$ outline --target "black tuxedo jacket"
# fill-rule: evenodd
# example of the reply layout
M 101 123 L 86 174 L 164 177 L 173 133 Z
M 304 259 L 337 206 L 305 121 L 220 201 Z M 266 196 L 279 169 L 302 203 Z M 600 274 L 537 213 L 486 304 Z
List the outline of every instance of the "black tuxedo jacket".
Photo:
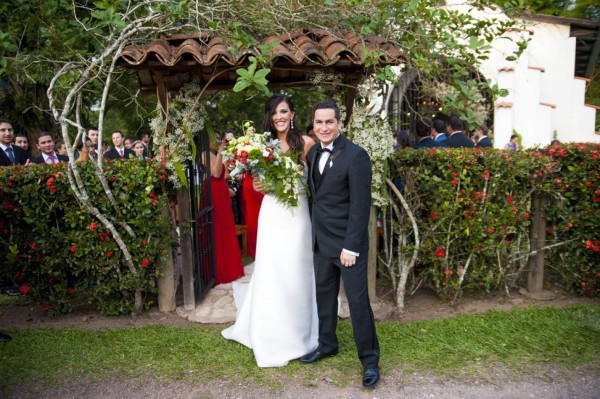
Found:
M 445 144 L 442 144 L 442 142 L 438 142 L 431 138 L 432 137 L 427 137 L 422 140 L 416 142 L 413 146 L 414 149 L 425 148 L 429 148 L 440 147 L 444 146 L 445 148 Z
M 492 148 L 493 146 L 492 140 L 489 137 L 485 136 L 480 140 L 479 140 L 477 144 L 475 146 L 479 148 Z
M 44 161 L 43 155 L 41 155 L 39 156 L 31 159 L 32 164 L 33 163 L 40 164 L 46 164 L 45 159 Z M 58 163 L 59 162 L 68 162 L 68 157 L 56 153 Z
M 12 145 L 13 150 L 13 154 L 15 158 L 15 164 L 20 165 L 24 165 L 27 161 L 28 157 L 26 152 L 22 148 Z M 4 151 L 0 147 L 0 166 L 12 166 L 13 164 L 8 157 Z
M 466 136 L 465 136 L 463 132 L 457 132 L 448 137 L 445 142 L 446 146 L 450 148 L 474 148 L 474 143 Z
M 121 159 L 120 156 L 119 152 L 113 147 L 108 151 L 104 154 L 104 158 L 106 158 L 112 160 Z M 135 153 L 133 150 L 125 148 L 124 151 L 124 156 L 122 159 L 126 160 L 130 160 L 130 155 L 135 158 Z
M 366 151 L 353 143 L 340 134 L 334 144 L 334 148 L 324 169 L 322 176 L 318 178 L 319 155 L 317 151 L 321 144 L 314 145 L 310 150 L 308 156 L 309 171 L 308 180 L 311 192 L 312 243 L 314 251 L 318 247 L 319 251 L 325 256 L 333 258 L 339 257 L 343 249 L 356 252 L 362 255 L 368 250 L 368 227 L 371 199 L 371 183 L 372 175 L 370 159 Z

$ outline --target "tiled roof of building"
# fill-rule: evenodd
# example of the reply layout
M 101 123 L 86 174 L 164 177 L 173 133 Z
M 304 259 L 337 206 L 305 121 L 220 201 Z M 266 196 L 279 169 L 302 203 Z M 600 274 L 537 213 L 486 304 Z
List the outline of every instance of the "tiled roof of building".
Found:
M 165 83 L 167 90 L 175 90 L 186 82 L 195 79 L 206 82 L 214 78 L 210 88 L 219 89 L 228 89 L 234 85 L 237 77 L 235 68 L 247 66 L 249 57 L 258 55 L 258 48 L 238 48 L 225 42 L 224 38 L 203 32 L 195 35 L 175 35 L 165 39 L 155 40 L 145 46 L 131 45 L 126 47 L 122 53 L 119 63 L 124 68 L 137 70 L 142 89 L 155 90 L 157 84 Z M 316 69 L 333 68 L 338 72 L 342 73 L 346 82 L 356 82 L 364 73 L 366 68 L 362 57 L 369 53 L 376 53 L 379 65 L 396 65 L 404 63 L 406 59 L 397 47 L 376 36 L 359 36 L 353 33 L 339 33 L 317 29 L 313 30 L 299 29 L 291 32 L 262 39 L 261 44 L 279 42 L 269 53 L 272 63 L 271 72 L 267 78 L 273 86 L 284 86 L 291 85 L 300 86 L 310 84 L 307 76 Z

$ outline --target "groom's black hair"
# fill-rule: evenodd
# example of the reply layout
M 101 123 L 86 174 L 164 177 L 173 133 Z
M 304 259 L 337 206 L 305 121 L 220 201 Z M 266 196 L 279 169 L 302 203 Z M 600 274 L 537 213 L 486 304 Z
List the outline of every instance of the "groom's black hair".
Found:
M 313 118 L 316 111 L 316 110 L 323 109 L 333 109 L 335 113 L 335 118 L 339 121 L 341 117 L 339 108 L 338 107 L 336 103 L 332 100 L 322 100 L 315 105 L 313 109 Z

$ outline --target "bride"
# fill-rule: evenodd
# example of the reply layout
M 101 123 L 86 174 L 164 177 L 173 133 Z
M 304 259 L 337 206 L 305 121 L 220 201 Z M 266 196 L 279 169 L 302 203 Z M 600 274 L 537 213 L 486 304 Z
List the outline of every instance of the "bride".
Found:
M 263 200 L 259 214 L 257 244 L 254 272 L 241 306 L 238 310 L 235 324 L 221 332 L 225 338 L 236 341 L 252 349 L 259 367 L 277 367 L 287 365 L 290 360 L 296 359 L 315 350 L 318 344 L 318 324 L 311 239 L 311 224 L 307 199 L 305 193 L 300 196 L 298 208 L 286 208 L 271 195 L 266 194 Z M 299 153 L 299 160 L 305 165 L 303 180 L 307 177 L 306 156 L 308 151 L 315 143 L 310 137 L 302 135 L 294 125 L 295 112 L 291 98 L 283 94 L 274 94 L 266 104 L 262 131 L 270 131 L 272 136 L 280 140 L 282 152 Z M 259 181 L 254 185 L 259 192 L 262 186 Z

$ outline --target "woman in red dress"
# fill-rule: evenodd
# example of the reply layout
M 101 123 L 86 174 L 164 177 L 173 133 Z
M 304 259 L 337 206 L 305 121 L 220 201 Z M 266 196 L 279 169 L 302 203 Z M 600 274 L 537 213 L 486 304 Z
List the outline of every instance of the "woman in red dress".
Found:
M 221 284 L 228 283 L 244 276 L 244 272 L 239 245 L 237 238 L 235 225 L 229 192 L 229 188 L 225 179 L 225 167 L 224 167 L 221 153 L 224 149 L 225 142 L 221 142 L 216 154 L 210 153 L 211 175 L 211 189 L 213 208 L 214 243 L 215 253 L 216 279 L 216 284 Z
M 256 252 L 257 235 L 258 227 L 258 218 L 261 205 L 264 196 L 265 195 L 253 189 L 253 179 L 251 174 L 245 174 L 243 178 L 243 185 L 242 189 L 244 205 L 244 213 L 246 228 L 247 252 L 248 256 L 255 258 Z

